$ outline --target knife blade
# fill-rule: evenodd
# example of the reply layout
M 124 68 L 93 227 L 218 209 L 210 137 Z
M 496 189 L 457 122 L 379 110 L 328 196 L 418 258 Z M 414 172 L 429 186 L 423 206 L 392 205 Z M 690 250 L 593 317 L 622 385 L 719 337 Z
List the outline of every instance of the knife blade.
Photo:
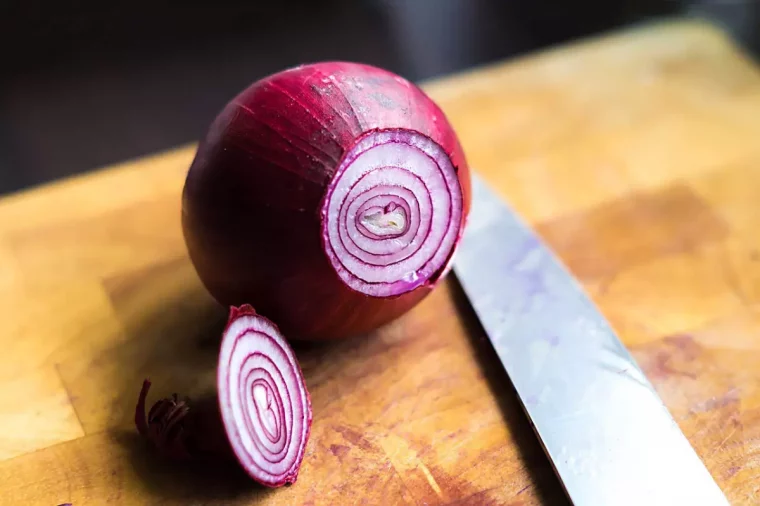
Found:
M 728 501 L 646 377 L 613 330 L 566 267 L 532 229 L 478 177 L 474 175 L 470 218 L 452 268 L 513 384 L 522 405 L 571 502 L 577 506 L 728 505 Z

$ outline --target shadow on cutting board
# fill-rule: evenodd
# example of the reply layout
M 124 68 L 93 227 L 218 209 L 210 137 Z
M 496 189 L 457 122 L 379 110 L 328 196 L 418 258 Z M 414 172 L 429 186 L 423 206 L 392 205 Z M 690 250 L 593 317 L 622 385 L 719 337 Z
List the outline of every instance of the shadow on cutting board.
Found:
M 120 343 L 105 352 L 94 361 L 93 373 L 112 386 L 114 394 L 106 423 L 115 442 L 125 449 L 133 471 L 148 491 L 149 497 L 173 500 L 213 500 L 225 503 L 243 499 L 246 503 L 265 497 L 271 490 L 255 484 L 235 462 L 196 463 L 175 461 L 161 455 L 137 431 L 134 424 L 135 408 L 143 379 L 150 378 L 153 385 L 146 403 L 147 410 L 159 399 L 177 393 L 179 397 L 197 401 L 211 399 L 215 393 L 215 376 L 219 342 L 227 317 L 226 312 L 209 297 L 197 281 L 188 262 L 180 259 L 108 280 L 104 284 L 125 335 Z
M 489 388 L 493 396 L 498 402 L 504 422 L 516 436 L 515 439 L 518 443 L 518 450 L 530 479 L 543 504 L 555 506 L 571 506 L 562 486 L 555 474 L 551 464 L 544 452 L 528 418 L 522 408 L 513 385 L 497 355 L 457 279 L 452 274 L 446 284 L 455 306 L 465 328 L 475 355 L 481 366 Z
M 109 384 L 114 391 L 110 407 L 97 407 L 107 418 L 93 421 L 111 427 L 111 435 L 127 452 L 135 472 L 153 497 L 176 499 L 204 497 L 227 504 L 240 501 L 246 504 L 264 499 L 272 490 L 255 484 L 234 462 L 221 466 L 174 462 L 162 457 L 138 434 L 133 421 L 135 407 L 143 379 L 150 378 L 152 385 L 146 404 L 148 410 L 157 400 L 174 394 L 197 401 L 215 400 L 217 359 L 221 336 L 227 320 L 227 311 L 215 302 L 201 285 L 189 261 L 183 257 L 105 281 L 104 286 L 125 334 L 120 342 L 98 355 L 85 376 L 99 384 Z M 320 343 L 293 343 L 309 389 L 314 413 L 325 413 L 341 409 L 331 404 L 335 398 L 330 382 L 359 357 L 369 357 L 380 344 L 377 340 L 358 338 L 348 340 Z M 98 394 L 82 395 L 94 399 Z
M 194 463 L 169 461 L 157 455 L 138 434 L 126 431 L 118 431 L 113 434 L 114 440 L 125 448 L 132 467 L 142 483 L 150 492 L 150 497 L 161 497 L 166 499 L 196 501 L 202 500 L 229 501 L 238 500 L 250 505 L 263 499 L 275 490 L 258 485 L 234 462 L 209 464 L 201 462 Z

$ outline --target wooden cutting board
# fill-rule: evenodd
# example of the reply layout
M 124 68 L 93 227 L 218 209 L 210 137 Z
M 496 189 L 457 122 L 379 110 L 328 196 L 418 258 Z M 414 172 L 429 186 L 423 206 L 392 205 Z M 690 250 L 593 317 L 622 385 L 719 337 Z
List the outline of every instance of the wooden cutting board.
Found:
M 370 336 L 346 342 L 298 347 L 314 406 L 314 426 L 299 481 L 289 488 L 263 492 L 232 471 L 171 465 L 157 459 L 135 433 L 131 419 L 141 380 L 148 375 L 154 380 L 153 399 L 174 392 L 198 397 L 210 386 L 214 374 L 216 346 L 225 315 L 204 292 L 186 256 L 179 223 L 180 193 L 194 145 L 0 199 L 0 505 L 181 505 L 484 504 L 563 505 L 561 490 L 453 276 L 412 312 Z M 426 88 L 447 112 L 457 129 L 472 165 L 542 234 L 586 287 L 638 360 L 732 504 L 760 504 L 760 96 L 760 71 L 719 30 L 696 22 L 679 22 L 643 27 L 428 83 Z

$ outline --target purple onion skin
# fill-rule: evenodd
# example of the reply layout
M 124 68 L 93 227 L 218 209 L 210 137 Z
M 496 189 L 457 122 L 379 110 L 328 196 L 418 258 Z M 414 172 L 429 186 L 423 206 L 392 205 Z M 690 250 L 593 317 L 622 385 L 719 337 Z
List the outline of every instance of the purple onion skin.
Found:
M 181 399 L 176 395 L 156 401 L 146 413 L 146 401 L 151 385 L 150 379 L 145 379 L 143 383 L 135 410 L 135 424 L 139 434 L 147 439 L 161 455 L 173 460 L 192 460 L 235 461 L 235 455 L 229 443 L 222 420 L 218 399 L 214 397 L 205 397 L 198 399 Z
M 291 340 L 322 340 L 346 338 L 371 331 L 403 314 L 427 296 L 449 269 L 455 246 L 441 270 L 411 291 L 388 297 L 369 296 L 353 289 L 340 279 L 325 253 L 320 213 L 323 200 L 343 155 L 364 135 L 382 130 L 407 129 L 428 137 L 444 149 L 455 169 L 462 196 L 462 209 L 457 241 L 461 238 L 470 204 L 470 172 L 457 136 L 440 108 L 415 85 L 390 72 L 366 65 L 341 62 L 325 62 L 293 68 L 256 81 L 227 104 L 211 125 L 188 172 L 182 199 L 182 223 L 189 255 L 204 286 L 224 306 L 253 305 L 259 313 L 268 315 Z

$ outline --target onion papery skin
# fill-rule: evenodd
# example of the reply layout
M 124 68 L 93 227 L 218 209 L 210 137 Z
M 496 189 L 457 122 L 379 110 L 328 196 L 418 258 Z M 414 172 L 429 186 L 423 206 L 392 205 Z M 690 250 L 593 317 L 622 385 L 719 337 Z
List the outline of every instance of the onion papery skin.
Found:
M 182 224 L 189 255 L 204 286 L 225 307 L 249 303 L 276 322 L 289 339 L 323 340 L 344 338 L 366 333 L 404 314 L 426 296 L 448 272 L 469 211 L 470 178 L 468 165 L 456 134 L 442 111 L 420 88 L 392 72 L 366 65 L 346 62 L 323 62 L 292 68 L 258 80 L 228 103 L 216 118 L 201 143 L 186 178 L 182 204 Z M 353 246 L 341 247 L 339 228 L 349 225 L 351 235 L 375 247 L 364 219 L 373 213 L 390 222 L 383 212 L 391 208 L 406 226 L 423 224 L 426 218 L 442 221 L 441 247 L 429 247 L 393 272 L 378 265 L 363 271 Z M 400 161 L 411 165 L 394 174 L 391 167 L 376 167 L 386 173 L 383 192 L 396 185 L 395 195 L 380 206 L 361 208 L 364 215 L 336 224 L 342 207 L 333 205 L 348 187 L 356 159 L 393 162 L 393 143 L 410 155 Z M 426 201 L 424 192 L 406 193 L 417 171 L 430 178 L 442 191 L 435 206 Z M 363 155 L 366 146 L 390 149 L 385 155 Z M 408 215 L 416 204 L 436 218 Z M 406 252 L 401 245 L 395 251 L 401 263 Z M 379 247 L 385 255 L 392 248 Z M 418 242 L 427 237 L 420 231 Z
M 310 397 L 297 359 L 276 325 L 269 320 L 256 314 L 249 305 L 231 309 L 229 322 L 222 338 L 217 373 L 217 388 L 221 416 L 230 445 L 240 464 L 253 479 L 265 486 L 276 487 L 296 482 L 310 433 L 313 416 Z

